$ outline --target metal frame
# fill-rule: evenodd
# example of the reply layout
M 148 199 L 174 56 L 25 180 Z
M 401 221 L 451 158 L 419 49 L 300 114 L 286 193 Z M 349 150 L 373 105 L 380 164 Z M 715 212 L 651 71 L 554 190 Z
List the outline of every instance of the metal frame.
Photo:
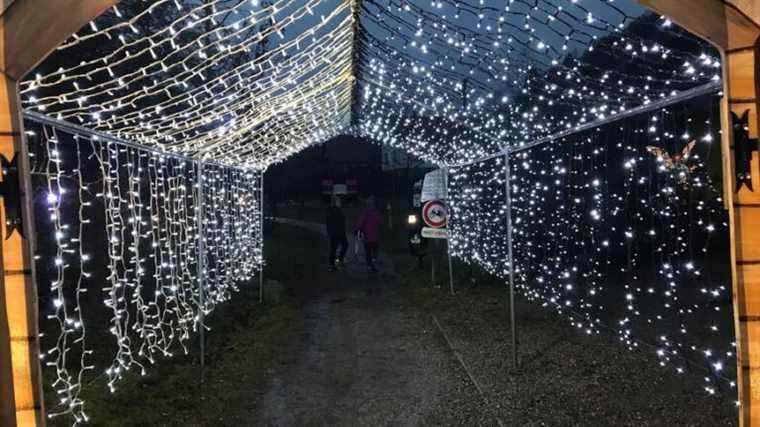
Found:
M 212 161 L 200 160 L 190 156 L 174 153 L 164 151 L 110 135 L 106 133 L 94 130 L 62 120 L 56 119 L 46 115 L 26 110 L 23 113 L 23 118 L 32 122 L 51 126 L 71 134 L 89 136 L 97 140 L 107 141 L 135 149 L 152 153 L 163 156 L 195 163 L 200 162 L 204 165 L 211 165 L 231 169 L 243 171 L 258 170 L 253 168 L 244 168 Z
M 447 222 L 447 230 L 448 236 L 446 240 L 448 268 L 449 275 L 450 289 L 451 296 L 455 295 L 453 275 L 453 269 L 452 262 L 451 249 L 450 234 L 448 230 L 448 224 L 450 223 L 451 215 L 451 210 L 449 206 L 447 206 L 448 215 Z M 442 168 L 445 174 L 444 179 L 444 185 L 446 197 L 448 198 L 449 182 L 449 168 Z
M 562 131 L 553 134 L 515 147 L 502 145 L 500 151 L 474 160 L 450 166 L 452 167 L 459 167 L 471 165 L 494 159 L 504 155 L 522 151 L 574 134 L 599 127 L 651 111 L 659 109 L 697 97 L 721 91 L 723 88 L 722 82 L 712 82 L 687 90 L 683 91 L 671 97 L 652 102 L 648 104 L 637 107 L 612 116 Z
M 507 234 L 508 246 L 509 272 L 509 284 L 510 306 L 510 323 L 512 346 L 512 358 L 513 366 L 517 368 L 517 349 L 516 326 L 516 320 L 514 298 L 514 274 L 513 241 L 512 207 L 511 198 L 511 182 L 510 153 L 504 154 L 505 168 L 505 189 L 506 211 Z
M 196 200 L 197 232 L 198 240 L 197 249 L 197 269 L 199 300 L 199 310 L 198 314 L 200 358 L 200 382 L 204 383 L 205 353 L 205 294 L 204 290 L 205 282 L 204 274 L 205 266 L 205 256 L 204 233 L 203 221 L 205 213 L 203 199 L 204 195 L 203 190 L 203 171 L 204 163 L 201 161 L 196 161 L 197 173 L 196 178 L 198 199 Z
M 259 174 L 259 182 L 260 204 L 259 208 L 260 212 L 260 220 L 259 224 L 260 230 L 259 230 L 261 242 L 261 260 L 259 274 L 259 302 L 263 303 L 264 299 L 263 288 L 264 257 L 264 187 L 264 175 L 265 171 L 263 169 Z

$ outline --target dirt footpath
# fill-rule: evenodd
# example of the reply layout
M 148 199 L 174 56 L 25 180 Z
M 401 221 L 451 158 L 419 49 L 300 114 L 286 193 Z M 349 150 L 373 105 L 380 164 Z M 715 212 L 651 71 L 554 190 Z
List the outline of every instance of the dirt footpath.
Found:
M 410 305 L 404 305 L 395 286 L 390 261 L 382 257 L 380 274 L 357 273 L 362 269 L 349 265 L 348 272 L 338 272 L 338 288 L 312 299 L 304 306 L 305 334 L 294 350 L 299 354 L 274 375 L 270 389 L 262 399 L 256 415 L 261 425 L 401 425 L 479 423 L 491 424 L 477 398 L 477 392 L 457 363 L 442 337 L 429 317 Z
M 399 288 L 400 281 L 389 258 L 381 255 L 379 274 L 366 273 L 361 257 L 349 258 L 346 270 L 328 275 L 315 271 L 302 279 L 300 287 L 309 290 L 301 299 L 304 333 L 294 339 L 289 351 L 278 360 L 278 367 L 269 373 L 267 387 L 256 390 L 256 409 L 254 417 L 259 425 L 295 426 L 310 425 L 340 426 L 373 425 L 630 426 L 725 426 L 736 425 L 735 391 L 727 390 L 710 397 L 702 389 L 704 380 L 698 371 L 679 376 L 672 369 L 660 368 L 655 357 L 647 351 L 628 351 L 610 336 L 587 336 L 574 330 L 565 319 L 536 304 L 518 300 L 516 313 L 518 328 L 518 367 L 512 366 L 506 293 L 502 286 L 461 286 L 453 297 L 446 290 L 408 284 Z

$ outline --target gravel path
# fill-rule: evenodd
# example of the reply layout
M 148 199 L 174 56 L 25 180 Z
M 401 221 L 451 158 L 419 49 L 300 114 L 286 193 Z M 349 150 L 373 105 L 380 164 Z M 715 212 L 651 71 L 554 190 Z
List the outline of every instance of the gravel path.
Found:
M 391 259 L 381 252 L 378 264 L 380 274 L 367 273 L 360 260 L 354 260 L 349 254 L 345 271 L 336 273 L 336 287 L 312 298 L 304 305 L 305 333 L 293 351 L 299 354 L 275 374 L 270 388 L 260 401 L 257 416 L 259 425 L 352 425 L 496 425 L 495 421 L 485 408 L 474 386 L 459 364 L 429 315 L 405 300 L 397 286 L 396 274 Z M 277 222 L 325 234 L 321 225 L 299 221 L 278 219 Z
M 429 317 L 416 308 L 404 303 L 394 283 L 392 265 L 387 257 L 380 257 L 381 274 L 367 274 L 360 268 L 340 272 L 337 288 L 314 298 L 304 306 L 305 332 L 301 342 L 293 348 L 299 355 L 273 376 L 270 388 L 261 400 L 257 415 L 260 425 L 382 425 L 459 424 L 466 420 L 488 422 L 478 401 L 470 397 L 477 392 L 459 366 Z
M 459 289 L 454 297 L 440 289 L 400 288 L 389 259 L 381 256 L 381 275 L 366 274 L 363 269 L 349 265 L 347 271 L 336 273 L 337 286 L 314 296 L 304 305 L 305 333 L 273 377 L 270 386 L 259 401 L 256 415 L 259 425 L 432 425 L 587 426 L 715 426 L 736 424 L 735 396 L 729 391 L 717 396 L 708 396 L 702 391 L 703 381 L 698 372 L 678 376 L 671 370 L 658 367 L 656 358 L 644 351 L 630 352 L 609 337 L 582 335 L 547 310 L 533 304 L 519 303 L 517 308 L 519 359 L 517 369 L 512 365 L 505 290 L 493 287 Z
M 659 367 L 656 356 L 644 350 L 630 351 L 609 336 L 588 336 L 572 329 L 565 320 L 534 304 L 518 303 L 516 309 L 518 329 L 518 367 L 512 366 L 506 292 L 491 288 L 461 290 L 452 298 L 443 292 L 426 308 L 440 320 L 453 346 L 459 352 L 486 396 L 496 409 L 496 416 L 508 425 L 553 426 L 578 426 L 593 425 L 616 426 L 716 426 L 737 425 L 736 391 L 726 390 L 715 396 L 710 396 L 703 390 L 704 380 L 698 371 L 680 375 L 671 368 Z

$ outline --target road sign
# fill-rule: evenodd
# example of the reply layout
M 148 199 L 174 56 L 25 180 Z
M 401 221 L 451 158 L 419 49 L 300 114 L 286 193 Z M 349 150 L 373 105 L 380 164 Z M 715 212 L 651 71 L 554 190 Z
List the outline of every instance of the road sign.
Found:
M 423 227 L 421 230 L 422 237 L 430 239 L 448 239 L 448 233 L 447 229 L 439 228 L 435 228 Z
M 424 202 L 431 200 L 444 200 L 447 198 L 446 185 L 446 175 L 444 169 L 439 169 L 428 173 L 424 176 L 421 194 L 421 201 Z
M 425 204 L 422 211 L 423 220 L 430 228 L 444 228 L 447 224 L 448 210 L 445 204 L 439 200 L 432 200 Z

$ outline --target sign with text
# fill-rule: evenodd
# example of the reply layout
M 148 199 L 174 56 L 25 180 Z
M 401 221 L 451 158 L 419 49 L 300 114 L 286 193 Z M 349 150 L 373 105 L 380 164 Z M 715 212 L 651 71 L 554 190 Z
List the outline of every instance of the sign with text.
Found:
M 442 168 L 428 173 L 424 177 L 421 194 L 421 202 L 425 202 L 431 200 L 446 200 L 447 196 L 446 191 L 446 173 Z
M 423 227 L 421 230 L 421 234 L 423 238 L 434 239 L 448 239 L 448 233 L 447 229 Z

